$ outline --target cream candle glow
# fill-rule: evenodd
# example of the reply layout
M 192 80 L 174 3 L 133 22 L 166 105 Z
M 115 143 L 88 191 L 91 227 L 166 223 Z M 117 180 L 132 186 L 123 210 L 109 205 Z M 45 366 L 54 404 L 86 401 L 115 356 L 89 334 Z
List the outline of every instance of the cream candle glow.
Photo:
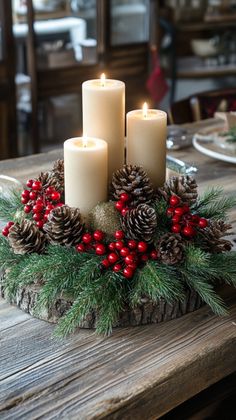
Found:
M 152 109 L 148 109 L 146 102 L 142 109 L 132 111 L 127 113 L 127 164 L 141 165 L 147 172 L 154 186 L 158 187 L 162 186 L 165 181 L 166 169 L 166 146 L 167 124 L 167 114 L 163 111 Z
M 90 210 L 99 202 L 106 201 L 107 199 L 107 175 L 108 161 L 107 144 L 104 140 L 90 137 L 89 138 L 79 137 L 69 139 L 64 142 L 64 154 L 65 176 L 65 204 L 66 204 L 72 207 L 77 207 L 80 209 L 83 216 L 87 216 Z
M 82 88 L 83 127 L 83 134 L 86 136 L 92 136 L 104 139 L 108 145 L 108 178 L 111 179 L 113 172 L 120 168 L 124 162 L 124 140 L 125 96 L 125 85 L 123 82 L 116 80 L 106 79 L 104 74 L 100 78 L 102 79 L 89 80 L 83 83 Z

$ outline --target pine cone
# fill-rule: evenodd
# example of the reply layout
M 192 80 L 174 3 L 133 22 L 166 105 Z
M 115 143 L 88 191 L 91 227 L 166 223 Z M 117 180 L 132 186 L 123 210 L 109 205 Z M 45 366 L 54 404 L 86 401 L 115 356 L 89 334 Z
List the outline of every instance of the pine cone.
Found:
M 222 220 L 217 221 L 215 220 L 210 220 L 206 228 L 199 231 L 199 234 L 201 234 L 201 247 L 206 250 L 212 253 L 220 253 L 230 251 L 233 245 L 232 242 L 223 238 L 227 233 L 227 231 L 231 229 L 231 225 L 226 223 Z
M 60 159 L 56 161 L 55 161 L 53 166 L 52 173 L 53 177 L 57 179 L 62 187 L 64 188 L 64 160 Z
M 64 180 L 63 178 L 63 183 L 59 177 L 52 172 L 54 171 L 49 171 L 47 172 L 43 172 L 38 176 L 37 180 L 41 182 L 42 184 L 43 189 L 45 190 L 50 186 L 55 188 L 55 190 L 61 193 L 63 193 L 64 189 Z
M 125 214 L 122 221 L 122 227 L 126 234 L 128 238 L 136 240 L 143 240 L 147 242 L 152 242 L 154 233 L 157 226 L 157 219 L 155 211 L 153 208 L 146 204 L 139 204 L 136 208 L 132 209 Z
M 169 265 L 173 265 L 178 263 L 182 261 L 184 254 L 184 243 L 182 238 L 179 234 L 167 233 L 161 237 L 158 245 L 159 255 L 160 260 L 164 263 Z
M 196 180 L 190 176 L 186 176 L 172 177 L 166 181 L 163 187 L 158 189 L 158 194 L 163 197 L 168 202 L 171 195 L 177 195 L 181 200 L 182 204 L 193 205 L 196 201 L 198 196 Z
M 58 244 L 68 246 L 73 246 L 77 244 L 81 241 L 84 226 L 81 220 L 80 212 L 78 208 L 72 208 L 66 205 L 59 207 L 52 210 L 49 215 L 48 222 L 44 226 L 44 230 L 46 233 L 50 243 L 54 244 Z
M 11 246 L 16 254 L 42 253 L 44 249 L 46 242 L 46 237 L 37 227 L 31 220 L 23 219 L 22 221 L 13 225 L 10 229 L 8 237 Z
M 111 183 L 110 190 L 112 196 L 114 200 L 119 200 L 121 193 L 125 192 L 129 194 L 130 198 L 130 206 L 136 206 L 142 203 L 150 203 L 153 197 L 154 192 L 153 187 L 147 174 L 142 167 L 133 165 L 124 165 L 121 169 L 116 171 L 113 175 Z

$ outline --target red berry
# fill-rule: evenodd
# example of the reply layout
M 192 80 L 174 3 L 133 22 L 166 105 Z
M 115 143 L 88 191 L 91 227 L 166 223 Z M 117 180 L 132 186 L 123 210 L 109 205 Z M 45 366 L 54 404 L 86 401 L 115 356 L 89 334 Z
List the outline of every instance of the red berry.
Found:
M 29 196 L 31 200 L 35 200 L 37 197 L 37 193 L 35 191 L 31 191 L 29 195 Z
M 36 191 L 40 191 L 42 188 L 42 183 L 39 181 L 34 181 L 32 185 L 32 190 Z
M 175 208 L 174 213 L 175 211 L 175 215 L 182 216 L 184 213 L 183 207 L 179 207 Z
M 170 208 L 167 208 L 166 212 L 167 216 L 173 216 L 174 214 L 175 209 L 172 207 L 168 207 Z
M 48 221 L 48 217 L 49 215 L 45 213 L 43 217 L 43 221 L 46 222 Z
M 126 193 L 122 193 L 120 196 L 120 200 L 124 202 L 130 201 L 129 200 L 130 198 L 128 194 Z
M 116 242 L 115 243 L 115 247 L 119 252 L 124 246 L 124 242 L 120 240 Z
M 42 213 L 35 213 L 33 216 L 33 218 L 36 222 L 43 219 L 43 217 Z
M 172 221 L 174 224 L 179 223 L 180 219 L 181 219 L 180 216 L 176 215 L 175 214 L 172 218 Z
M 116 234 L 114 235 L 117 240 L 120 240 L 124 238 L 124 236 L 125 236 L 123 231 L 122 230 L 118 230 L 114 233 Z
M 128 267 L 129 267 L 134 270 L 138 269 L 137 268 L 137 262 L 133 262 L 133 263 L 128 265 Z
M 33 211 L 34 213 L 38 213 L 42 212 L 43 208 L 44 210 L 44 205 L 42 203 L 38 203 L 33 206 Z
M 104 259 L 101 263 L 103 267 L 107 269 L 108 267 L 109 269 L 110 263 L 108 260 L 109 259 Z
M 6 237 L 9 235 L 9 229 L 6 227 L 5 226 L 2 230 L 2 235 Z
M 44 224 L 44 221 L 43 220 L 39 220 L 39 222 L 38 220 L 36 224 L 39 229 L 43 229 L 42 228 Z
M 144 262 L 148 261 L 149 257 L 148 254 L 143 254 L 141 257 L 141 261 Z
M 118 263 L 113 266 L 113 270 L 114 272 L 118 272 L 122 269 L 122 265 L 119 263 Z
M 24 190 L 21 195 L 21 197 L 25 198 L 29 198 L 30 191 L 28 190 Z
M 156 250 L 152 250 L 150 254 L 151 259 L 153 260 L 157 260 L 158 258 L 158 252 Z
M 129 240 L 128 243 L 128 247 L 133 250 L 137 248 L 137 242 L 134 240 Z
M 200 216 L 196 215 L 192 215 L 191 219 L 192 223 L 197 224 L 198 224 L 199 220 L 200 220 Z
M 171 196 L 169 201 L 170 205 L 175 207 L 176 206 L 180 203 L 180 198 L 178 196 L 174 195 Z
M 29 179 L 26 184 L 29 188 L 31 188 L 34 181 L 35 180 Z
M 90 244 L 92 242 L 92 238 L 93 239 L 91 234 L 89 233 L 85 233 L 82 237 L 82 241 L 86 244 Z
M 21 203 L 23 204 L 27 204 L 29 200 L 29 198 L 23 197 L 21 199 Z
M 122 201 L 117 201 L 115 205 L 116 211 L 117 209 L 120 213 L 124 207 L 124 202 Z
M 76 247 L 76 250 L 79 252 L 85 252 L 85 245 L 83 243 L 79 243 Z
M 55 188 L 51 186 L 49 186 L 46 190 L 46 194 L 47 196 L 51 196 L 52 193 L 55 192 Z
M 120 251 L 120 255 L 123 257 L 125 257 L 130 254 L 130 249 L 126 247 L 123 247 Z
M 199 223 L 198 221 L 198 226 L 202 229 L 206 228 L 208 225 L 208 221 L 204 218 L 200 218 Z
M 97 255 L 102 255 L 106 254 L 106 249 L 105 245 L 101 244 L 97 244 L 95 248 L 95 251 Z
M 125 263 L 126 265 L 130 265 L 134 263 L 136 259 L 134 255 L 129 254 L 129 256 L 128 254 L 125 258 Z
M 190 237 L 194 236 L 196 233 L 195 229 L 191 226 L 185 226 L 182 231 L 182 232 L 185 236 Z
M 9 221 L 6 226 L 9 230 L 11 227 L 12 225 L 13 227 L 14 223 L 13 221 Z
M 116 250 L 116 243 L 115 242 L 111 242 L 108 246 L 109 250 L 114 251 Z
M 181 229 L 181 225 L 177 223 L 175 224 L 171 227 L 172 232 L 175 233 L 180 233 Z
M 51 198 L 53 201 L 59 201 L 61 196 L 59 192 L 55 191 L 53 193 L 52 191 Z
M 108 259 L 111 264 L 113 264 L 117 262 L 119 258 L 117 254 L 115 253 L 111 253 L 108 255 Z
M 124 277 L 129 279 L 133 277 L 134 273 L 134 270 L 130 267 L 126 267 L 123 271 L 123 273 Z
M 54 209 L 55 206 L 51 204 L 48 204 L 46 207 L 46 211 L 50 211 L 49 212 L 53 209 Z
M 137 248 L 140 253 L 145 253 L 147 251 L 148 245 L 146 242 L 142 241 L 140 242 L 138 242 Z
M 185 213 L 183 214 L 188 213 L 190 212 L 190 207 L 188 205 L 184 205 L 182 208 L 182 211 Z
M 121 211 L 121 215 L 124 217 L 129 210 L 129 208 L 127 207 L 123 208 Z
M 64 203 L 60 202 L 56 204 L 55 207 L 59 207 L 64 206 Z
M 32 209 L 33 208 L 29 205 L 25 205 L 24 208 L 24 212 L 26 213 L 30 213 Z
M 93 236 L 95 240 L 100 242 L 101 241 L 104 239 L 104 233 L 101 231 L 100 230 L 96 230 L 93 235 Z

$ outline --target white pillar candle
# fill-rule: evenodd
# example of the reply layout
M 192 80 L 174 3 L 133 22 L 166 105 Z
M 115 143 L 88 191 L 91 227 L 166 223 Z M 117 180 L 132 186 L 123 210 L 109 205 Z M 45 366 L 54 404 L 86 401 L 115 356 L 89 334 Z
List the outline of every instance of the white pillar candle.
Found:
M 83 133 L 85 137 L 92 136 L 104 139 L 108 144 L 108 177 L 111 181 L 112 173 L 121 168 L 124 163 L 124 153 L 125 101 L 125 85 L 123 82 L 116 80 L 105 79 L 105 75 L 102 75 L 101 79 L 89 80 L 83 83 L 82 88 L 83 127 Z
M 161 187 L 165 181 L 166 171 L 166 147 L 167 125 L 167 114 L 163 111 L 147 108 L 147 104 L 144 104 L 143 110 L 135 110 L 127 113 L 127 163 L 130 164 L 143 166 L 155 187 Z
M 82 215 L 86 217 L 91 209 L 99 202 L 107 201 L 107 171 L 108 161 L 107 144 L 104 140 L 96 138 L 85 138 L 77 137 L 69 139 L 64 142 L 64 154 L 65 176 L 65 204 L 66 204 L 72 207 L 78 207 L 80 210 Z

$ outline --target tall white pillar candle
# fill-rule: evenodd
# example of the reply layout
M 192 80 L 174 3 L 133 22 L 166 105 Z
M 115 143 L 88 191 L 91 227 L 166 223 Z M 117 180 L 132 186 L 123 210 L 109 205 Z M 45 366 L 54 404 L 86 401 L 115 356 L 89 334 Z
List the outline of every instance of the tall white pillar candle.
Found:
M 146 104 L 144 104 L 143 110 L 135 110 L 127 113 L 127 163 L 130 164 L 143 166 L 155 187 L 161 187 L 165 181 L 166 171 L 166 147 L 167 125 L 167 114 L 163 111 L 152 109 L 148 109 Z
M 84 138 L 78 137 L 69 139 L 64 142 L 64 154 L 65 176 L 65 204 L 66 204 L 72 207 L 77 207 L 81 210 L 81 214 L 86 217 L 91 209 L 99 202 L 106 201 L 107 199 L 107 173 L 108 161 L 107 144 L 104 140 L 95 138 Z
M 108 178 L 111 179 L 113 172 L 120 168 L 124 163 L 124 134 L 125 120 L 125 85 L 122 81 L 106 79 L 104 75 L 101 79 L 89 80 L 83 83 L 82 88 L 83 129 L 83 133 L 85 137 L 92 136 L 102 138 L 108 143 Z

